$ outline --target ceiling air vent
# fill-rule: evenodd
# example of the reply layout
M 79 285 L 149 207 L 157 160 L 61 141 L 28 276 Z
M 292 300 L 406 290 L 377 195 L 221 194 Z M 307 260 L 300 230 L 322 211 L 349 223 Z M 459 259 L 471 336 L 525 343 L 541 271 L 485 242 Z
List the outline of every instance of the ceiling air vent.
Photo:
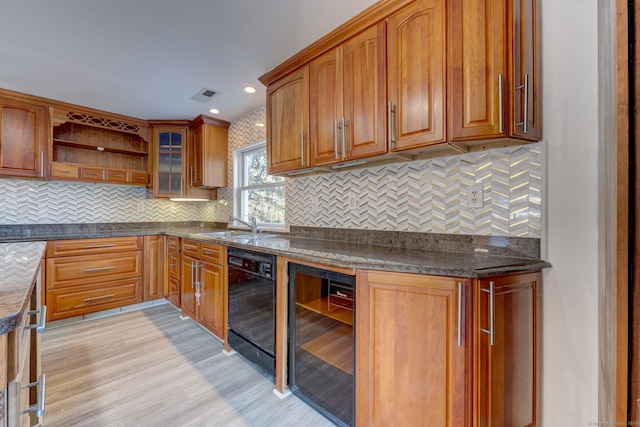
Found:
M 191 98 L 192 100 L 203 103 L 207 103 L 209 101 L 216 95 L 220 92 L 218 91 L 204 87 L 195 95 Z

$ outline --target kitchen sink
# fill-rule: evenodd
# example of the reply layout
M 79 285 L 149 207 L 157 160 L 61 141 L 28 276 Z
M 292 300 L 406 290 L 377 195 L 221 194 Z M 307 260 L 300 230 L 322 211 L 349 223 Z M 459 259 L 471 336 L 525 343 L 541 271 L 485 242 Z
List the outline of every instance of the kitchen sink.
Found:
M 245 231 L 220 231 L 216 232 L 194 233 L 192 235 L 203 237 L 220 238 L 243 237 L 250 237 L 253 235 L 249 232 Z
M 269 234 L 263 233 L 253 234 L 246 231 L 237 230 L 235 231 L 225 231 L 213 232 L 197 233 L 193 233 L 194 236 L 203 237 L 216 238 L 234 241 L 240 243 L 246 244 L 250 243 L 254 243 L 262 239 L 276 237 L 276 234 Z
M 246 244 L 252 244 L 260 242 L 264 239 L 268 239 L 273 238 L 278 236 L 275 234 L 271 234 L 262 233 L 258 234 L 251 234 L 239 235 L 231 236 L 224 239 L 237 243 Z

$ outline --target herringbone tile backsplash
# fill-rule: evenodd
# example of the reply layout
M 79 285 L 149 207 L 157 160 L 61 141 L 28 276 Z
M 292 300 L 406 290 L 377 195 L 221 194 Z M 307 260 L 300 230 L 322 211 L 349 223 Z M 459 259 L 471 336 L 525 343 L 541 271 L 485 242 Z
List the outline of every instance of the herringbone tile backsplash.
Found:
M 539 238 L 541 234 L 542 168 L 542 144 L 525 145 L 437 159 L 424 160 L 297 178 L 286 179 L 286 221 L 289 225 L 361 229 L 531 237 Z M 183 203 L 145 198 L 146 189 L 139 187 L 5 179 L 0 179 L 0 224 L 123 222 L 210 221 L 226 222 L 232 212 L 232 192 L 230 188 L 218 190 L 218 202 L 201 202 Z M 265 129 L 266 109 L 262 107 L 233 122 L 229 131 L 230 154 L 229 159 L 229 182 L 233 183 L 232 150 L 266 139 Z M 484 192 L 484 207 L 471 209 L 467 204 L 467 191 L 470 185 L 481 185 Z
M 286 221 L 289 225 L 363 229 L 529 237 L 539 238 L 541 234 L 542 170 L 542 144 L 534 144 L 525 146 L 506 148 L 437 159 L 425 160 L 296 178 L 286 179 Z M 263 106 L 231 124 L 229 133 L 230 147 L 229 182 L 232 183 L 232 150 L 266 139 L 265 128 L 256 125 L 266 121 L 266 111 Z M 467 188 L 472 185 L 481 185 L 484 193 L 484 207 L 471 209 L 467 204 Z M 232 212 L 232 193 L 230 189 L 219 190 L 219 198 L 227 203 L 216 211 L 224 216 L 215 220 L 225 221 Z
M 192 221 L 208 221 L 215 216 L 216 202 L 197 202 L 183 203 L 166 200 L 145 198 L 146 189 L 142 187 L 103 185 L 88 183 L 71 183 L 59 181 L 48 182 L 27 180 L 0 179 L 0 224 L 92 223 L 137 222 Z

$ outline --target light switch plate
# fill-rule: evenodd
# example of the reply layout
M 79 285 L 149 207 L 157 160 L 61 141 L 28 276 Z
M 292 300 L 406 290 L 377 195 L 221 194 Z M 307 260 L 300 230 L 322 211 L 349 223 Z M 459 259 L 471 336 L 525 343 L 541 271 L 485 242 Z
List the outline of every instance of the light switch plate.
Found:
M 483 207 L 483 187 L 480 185 L 474 185 L 467 188 L 467 206 L 470 208 L 479 208 Z

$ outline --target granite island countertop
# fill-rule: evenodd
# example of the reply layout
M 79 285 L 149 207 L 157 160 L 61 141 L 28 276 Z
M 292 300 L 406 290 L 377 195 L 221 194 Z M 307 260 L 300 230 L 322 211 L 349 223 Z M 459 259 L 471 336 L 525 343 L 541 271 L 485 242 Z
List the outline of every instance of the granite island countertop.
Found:
M 29 305 L 29 299 L 46 246 L 46 242 L 39 241 L 31 242 L 0 243 L 0 335 L 10 332 L 17 326 L 22 315 Z

